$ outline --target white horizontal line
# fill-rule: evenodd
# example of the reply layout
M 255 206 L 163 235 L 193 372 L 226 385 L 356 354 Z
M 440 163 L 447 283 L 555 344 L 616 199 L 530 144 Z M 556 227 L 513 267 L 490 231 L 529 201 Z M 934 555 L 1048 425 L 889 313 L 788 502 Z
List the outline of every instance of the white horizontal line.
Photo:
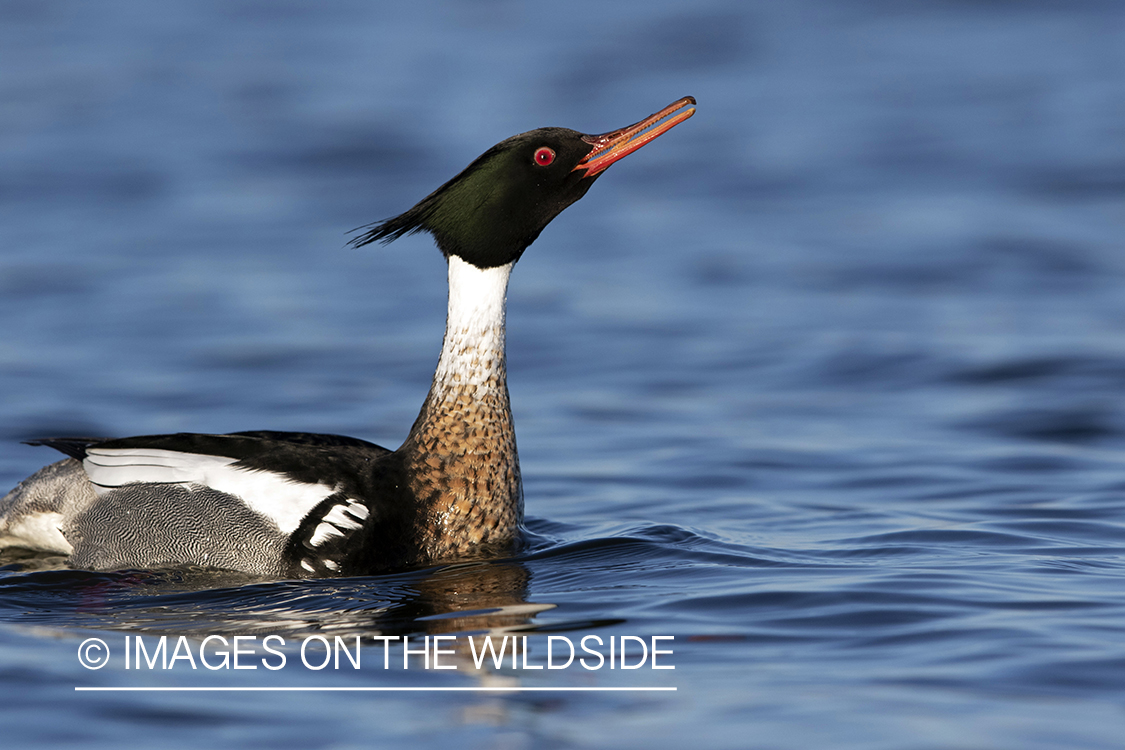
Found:
M 527 686 L 427 687 L 227 687 L 223 686 L 203 687 L 76 687 L 74 691 L 99 692 L 536 692 L 594 692 L 598 691 L 639 692 L 677 691 L 677 687 L 531 687 Z

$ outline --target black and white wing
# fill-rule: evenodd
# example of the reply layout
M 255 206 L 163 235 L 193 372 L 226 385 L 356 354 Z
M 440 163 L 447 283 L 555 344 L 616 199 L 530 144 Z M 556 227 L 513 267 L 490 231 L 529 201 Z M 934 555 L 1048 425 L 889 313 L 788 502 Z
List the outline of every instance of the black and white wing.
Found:
M 334 485 L 321 482 L 312 483 L 297 481 L 282 473 L 245 467 L 234 457 L 181 452 L 155 448 L 119 448 L 94 446 L 87 449 L 83 466 L 98 496 L 130 484 L 163 485 L 178 485 L 188 489 L 205 488 L 240 499 L 248 508 L 272 521 L 281 532 L 288 535 L 295 531 L 309 511 L 336 491 Z
M 256 432 L 225 435 L 180 434 L 108 440 L 64 439 L 39 441 L 79 460 L 98 499 L 72 524 L 71 535 L 85 546 L 75 548 L 79 559 L 96 568 L 192 563 L 273 573 L 289 570 L 301 575 L 336 575 L 353 538 L 368 518 L 370 508 L 355 495 L 373 461 L 391 453 L 382 447 L 353 438 L 299 433 Z M 129 539 L 128 546 L 115 543 L 114 538 Z
M 286 555 L 289 560 L 301 569 L 297 572 L 302 575 L 333 575 L 342 572 L 346 557 L 361 544 L 356 535 L 361 534 L 371 510 L 365 503 L 341 493 L 336 493 L 317 506 L 305 519 L 290 539 Z

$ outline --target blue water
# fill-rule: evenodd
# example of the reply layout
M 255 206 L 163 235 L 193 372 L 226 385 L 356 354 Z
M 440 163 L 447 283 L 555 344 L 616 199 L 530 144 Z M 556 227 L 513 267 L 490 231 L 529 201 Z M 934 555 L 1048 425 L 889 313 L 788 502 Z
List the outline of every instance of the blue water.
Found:
M 89 3 L 38 1 L 5 4 L 0 23 L 0 482 L 5 490 L 55 457 L 18 441 L 36 436 L 284 429 L 350 434 L 397 447 L 426 393 L 444 326 L 444 263 L 425 236 L 357 251 L 345 248 L 346 230 L 403 211 L 499 139 L 544 124 L 600 133 L 632 122 L 689 93 L 699 99 L 698 115 L 614 168 L 530 248 L 512 278 L 508 362 L 529 516 L 529 548 L 511 561 L 371 578 L 279 583 L 193 570 L 96 574 L 60 569 L 57 560 L 12 560 L 0 570 L 0 710 L 5 746 L 637 748 L 1121 748 L 1125 734 L 1125 11 L 1119 3 L 854 2 L 438 3 Z M 389 647 L 391 670 L 372 635 L 462 635 L 489 630 L 530 636 L 532 666 L 543 664 L 547 636 L 673 636 L 671 670 L 401 669 L 401 646 Z M 124 640 L 272 634 L 287 640 L 285 669 L 124 669 Z M 676 692 L 75 692 L 74 687 L 676 687 Z M 364 639 L 363 668 L 306 669 L 294 647 L 309 635 Z M 80 643 L 94 636 L 115 652 L 107 668 L 87 671 L 76 659 Z

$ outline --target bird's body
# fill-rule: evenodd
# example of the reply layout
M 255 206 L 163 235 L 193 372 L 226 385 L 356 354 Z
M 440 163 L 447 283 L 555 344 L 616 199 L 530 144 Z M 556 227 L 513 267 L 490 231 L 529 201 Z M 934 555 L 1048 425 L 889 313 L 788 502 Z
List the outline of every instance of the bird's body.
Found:
M 405 214 L 373 226 L 351 244 L 360 245 L 425 230 L 432 234 L 449 263 L 449 305 L 444 343 L 429 394 L 404 444 L 395 452 L 356 438 L 301 433 L 248 432 L 225 435 L 182 434 L 116 439 L 58 439 L 38 441 L 70 456 L 30 476 L 0 502 L 0 547 L 20 547 L 67 556 L 71 567 L 100 570 L 196 565 L 291 577 L 359 574 L 505 554 L 517 545 L 523 517 L 522 485 L 506 380 L 505 345 L 505 299 L 510 272 L 520 256 L 553 217 L 582 196 L 605 167 L 694 114 L 690 96 L 631 127 L 594 137 L 559 128 L 538 129 L 503 141 Z

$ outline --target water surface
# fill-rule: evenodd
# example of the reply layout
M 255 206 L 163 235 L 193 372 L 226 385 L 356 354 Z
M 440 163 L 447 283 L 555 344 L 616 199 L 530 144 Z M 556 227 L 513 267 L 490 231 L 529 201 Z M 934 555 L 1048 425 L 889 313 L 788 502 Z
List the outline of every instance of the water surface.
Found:
M 509 4 L 227 3 L 160 7 L 131 3 L 14 3 L 0 22 L 0 387 L 0 479 L 7 489 L 54 457 L 18 441 L 41 435 L 287 429 L 350 434 L 397 447 L 426 393 L 444 325 L 444 264 L 425 236 L 357 251 L 344 248 L 347 229 L 403 211 L 499 139 L 545 124 L 601 132 L 632 122 L 687 93 L 700 100 L 697 116 L 618 166 L 544 232 L 513 274 L 509 314 L 509 371 L 529 515 L 529 547 L 511 560 L 367 578 L 291 583 L 191 570 L 90 573 L 9 558 L 0 572 L 0 703 L 6 736 L 21 745 L 292 747 L 1118 748 L 1125 733 L 1125 254 L 1125 13 L 1115 3 L 790 3 Z M 374 635 L 460 635 L 488 631 L 529 636 L 531 666 L 542 664 L 547 637 L 673 636 L 673 670 L 387 669 Z M 364 638 L 363 669 L 306 669 L 292 649 L 283 670 L 123 669 L 123 639 L 214 635 Z M 74 687 L 676 687 L 676 692 L 75 692 Z M 107 669 L 84 670 L 75 654 L 93 636 L 117 653 Z

